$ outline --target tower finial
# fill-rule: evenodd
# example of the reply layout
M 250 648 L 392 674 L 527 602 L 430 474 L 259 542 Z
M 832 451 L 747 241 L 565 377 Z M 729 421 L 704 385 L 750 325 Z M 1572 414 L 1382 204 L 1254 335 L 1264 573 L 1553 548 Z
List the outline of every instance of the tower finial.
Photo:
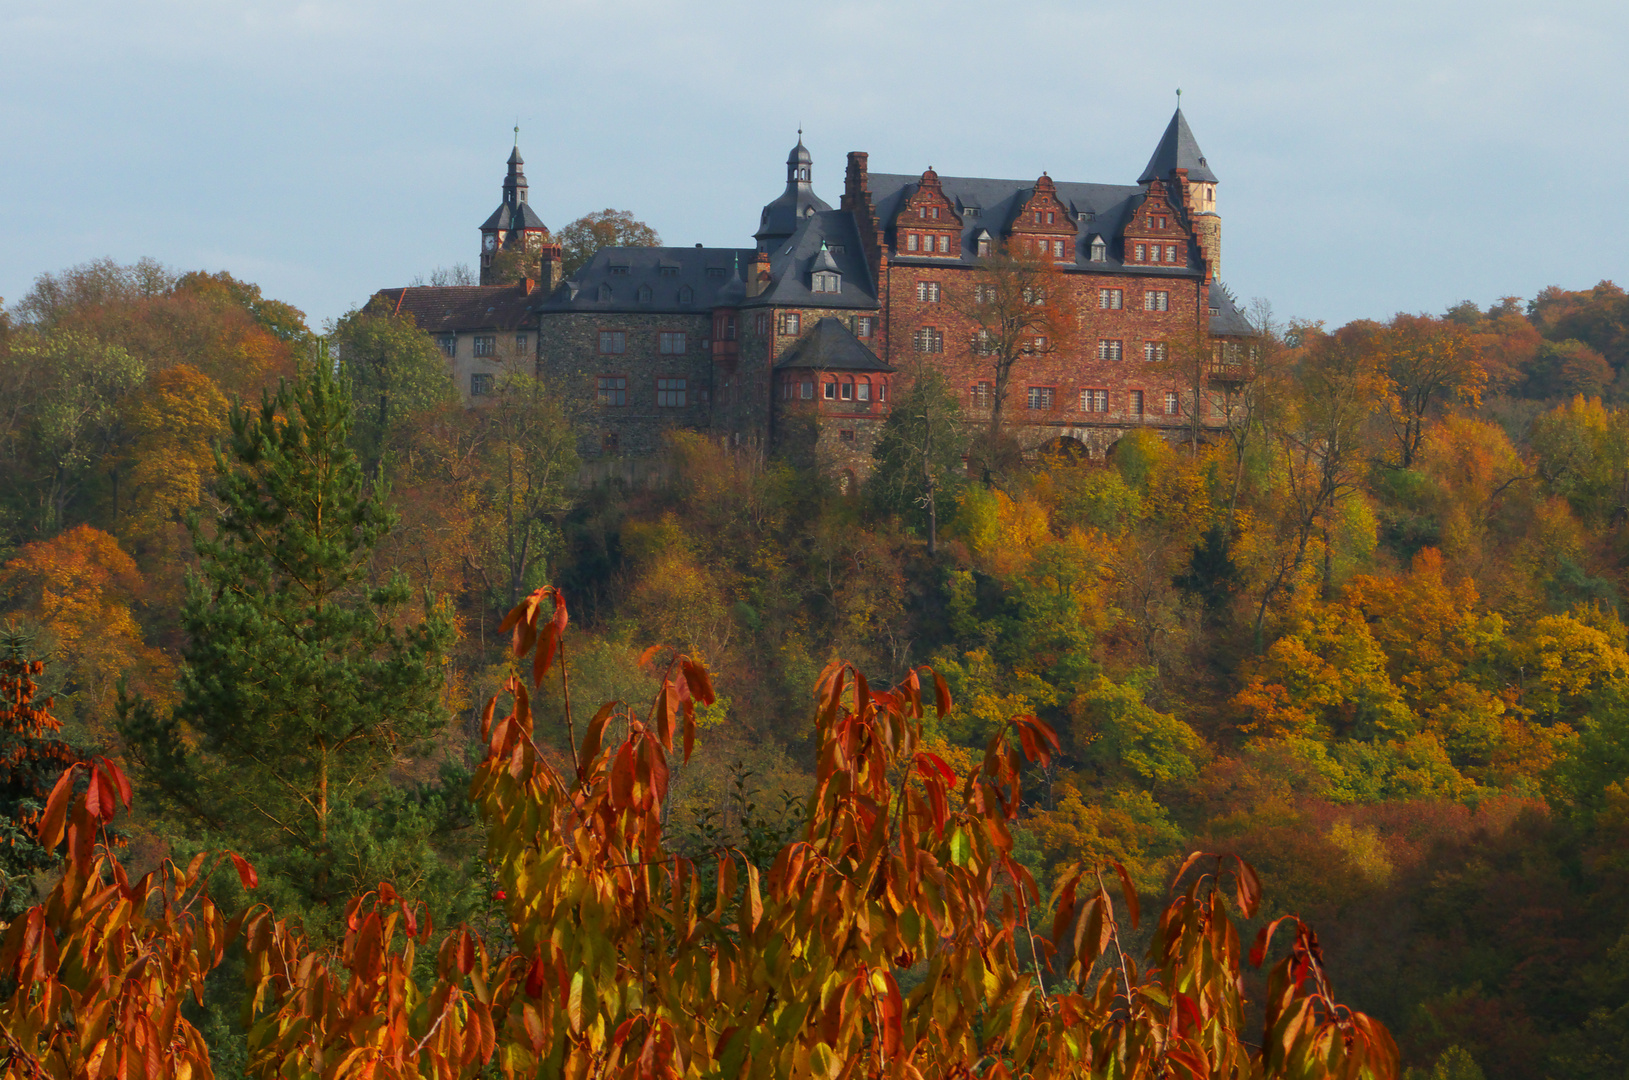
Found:
M 514 134 L 515 140 L 514 144 L 516 149 L 518 149 L 518 133 L 519 129 L 518 124 L 518 118 L 514 128 Z
M 1177 99 L 1177 106 L 1180 111 L 1180 101 L 1182 93 L 1181 89 L 1177 88 L 1175 92 Z

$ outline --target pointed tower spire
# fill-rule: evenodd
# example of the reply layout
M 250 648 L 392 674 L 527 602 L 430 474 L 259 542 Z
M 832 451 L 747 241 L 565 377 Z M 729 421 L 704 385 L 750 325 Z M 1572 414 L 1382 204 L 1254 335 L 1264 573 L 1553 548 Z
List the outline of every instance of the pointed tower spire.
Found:
M 1218 180 L 1210 170 L 1181 110 L 1179 90 L 1179 105 L 1138 182 L 1142 184 L 1155 179 L 1168 179 L 1174 169 L 1186 169 L 1189 181 L 1214 183 Z

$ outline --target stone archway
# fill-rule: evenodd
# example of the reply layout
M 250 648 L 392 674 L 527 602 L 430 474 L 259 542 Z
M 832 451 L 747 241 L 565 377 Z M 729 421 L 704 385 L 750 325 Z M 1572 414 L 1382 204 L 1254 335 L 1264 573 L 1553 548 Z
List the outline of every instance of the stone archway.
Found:
M 1038 458 L 1044 461 L 1056 461 L 1067 464 L 1078 464 L 1091 458 L 1090 448 L 1081 440 L 1069 435 L 1060 435 L 1040 445 L 1036 450 Z

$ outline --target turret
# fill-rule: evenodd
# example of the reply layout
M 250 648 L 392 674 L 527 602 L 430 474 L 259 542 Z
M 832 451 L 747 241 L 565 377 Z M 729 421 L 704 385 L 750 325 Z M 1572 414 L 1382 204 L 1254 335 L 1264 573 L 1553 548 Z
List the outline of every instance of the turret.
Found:
M 507 174 L 502 186 L 502 203 L 481 226 L 480 279 L 482 284 L 493 284 L 500 272 L 493 267 L 499 251 L 520 250 L 535 254 L 549 243 L 549 232 L 541 219 L 530 207 L 528 201 L 528 185 L 523 169 L 524 162 L 518 150 L 518 127 L 516 127 L 516 143 L 507 161 Z M 537 267 L 527 266 L 525 276 L 530 277 L 537 272 Z
M 1219 275 L 1220 253 L 1220 221 L 1217 211 L 1216 191 L 1218 180 L 1210 168 L 1192 133 L 1179 106 L 1138 182 L 1145 186 L 1157 179 L 1165 182 L 1169 190 L 1176 194 L 1188 212 L 1196 238 L 1205 256 L 1212 279 Z
M 786 165 L 787 174 L 786 187 L 781 195 L 763 208 L 759 229 L 755 234 L 760 251 L 768 251 L 774 243 L 791 237 L 803 219 L 817 212 L 832 209 L 812 191 L 812 157 L 802 142 L 800 130 L 798 143 L 789 154 Z

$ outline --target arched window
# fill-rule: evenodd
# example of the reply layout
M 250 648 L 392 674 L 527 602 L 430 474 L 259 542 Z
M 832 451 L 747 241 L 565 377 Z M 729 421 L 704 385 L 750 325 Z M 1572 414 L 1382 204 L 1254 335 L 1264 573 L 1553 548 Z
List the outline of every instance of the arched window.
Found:
M 824 400 L 835 400 L 837 396 L 837 385 L 835 380 L 823 380 L 823 396 Z
M 649 303 L 652 298 L 652 291 L 649 285 L 640 285 L 638 292 L 638 302 L 643 303 Z
M 678 299 L 680 304 L 689 304 L 693 302 L 694 292 L 691 286 L 685 285 L 679 290 Z

